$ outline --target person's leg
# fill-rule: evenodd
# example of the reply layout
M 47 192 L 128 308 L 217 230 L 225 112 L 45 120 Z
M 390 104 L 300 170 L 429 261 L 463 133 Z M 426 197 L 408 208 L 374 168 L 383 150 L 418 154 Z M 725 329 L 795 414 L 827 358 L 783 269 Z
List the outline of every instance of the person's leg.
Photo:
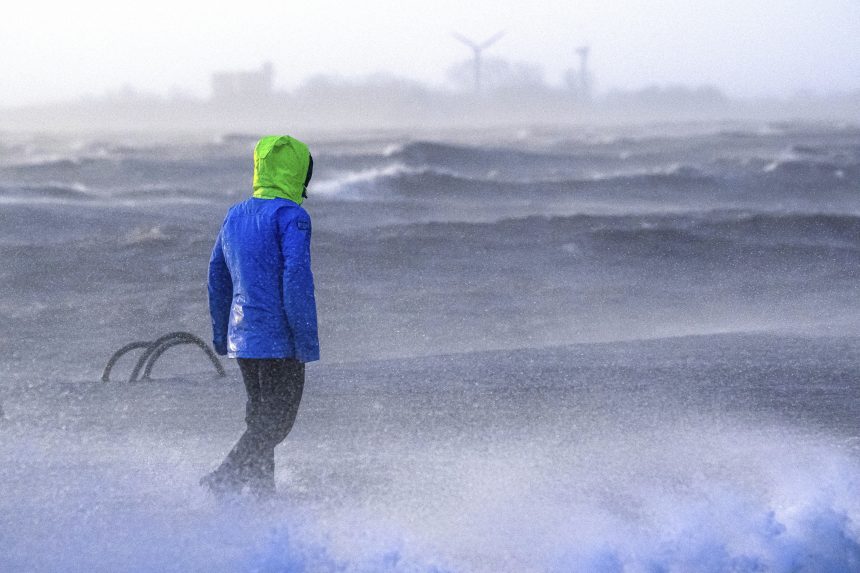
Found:
M 246 390 L 246 430 L 216 470 L 205 477 L 200 481 L 218 493 L 226 493 L 230 491 L 239 491 L 248 479 L 249 468 L 260 441 L 261 388 L 260 384 L 261 360 L 239 358 L 238 362 Z
M 303 392 L 305 378 L 304 373 L 304 364 L 294 359 L 266 360 L 261 366 L 260 379 L 261 405 L 269 423 L 265 425 L 266 438 L 273 447 L 278 445 L 287 437 L 295 422 Z
M 293 426 L 296 419 L 303 391 L 304 381 L 304 364 L 292 359 L 273 359 L 261 362 L 259 381 L 260 391 L 259 414 L 259 440 L 252 460 L 249 464 L 249 484 L 256 495 L 267 495 L 274 492 L 274 448 L 286 438 Z

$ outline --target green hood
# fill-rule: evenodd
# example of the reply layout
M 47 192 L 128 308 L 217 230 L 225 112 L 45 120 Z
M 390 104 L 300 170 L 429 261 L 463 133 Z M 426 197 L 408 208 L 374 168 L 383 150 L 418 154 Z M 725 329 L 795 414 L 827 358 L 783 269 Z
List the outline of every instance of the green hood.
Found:
M 254 159 L 253 196 L 257 198 L 270 199 L 278 197 L 288 199 L 298 204 L 302 204 L 304 185 L 309 167 L 310 153 L 306 144 L 290 136 L 267 136 L 260 139 L 254 150 Z

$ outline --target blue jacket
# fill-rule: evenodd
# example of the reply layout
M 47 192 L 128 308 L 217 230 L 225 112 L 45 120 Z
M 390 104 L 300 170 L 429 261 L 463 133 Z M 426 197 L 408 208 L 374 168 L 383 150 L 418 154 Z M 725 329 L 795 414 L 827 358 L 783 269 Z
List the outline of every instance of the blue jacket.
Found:
M 257 155 L 264 138 L 255 151 L 255 196 L 231 207 L 223 223 L 210 258 L 208 284 L 210 311 L 213 329 L 213 345 L 218 353 L 237 358 L 293 358 L 303 362 L 319 360 L 316 307 L 310 254 L 311 222 L 309 215 L 300 205 L 301 197 L 292 192 L 288 194 L 270 186 L 258 189 L 256 173 L 262 172 Z M 268 153 L 268 161 L 284 163 L 284 158 L 276 159 L 277 153 Z M 277 150 L 283 154 L 295 154 L 294 150 Z M 306 177 L 304 171 L 296 176 Z

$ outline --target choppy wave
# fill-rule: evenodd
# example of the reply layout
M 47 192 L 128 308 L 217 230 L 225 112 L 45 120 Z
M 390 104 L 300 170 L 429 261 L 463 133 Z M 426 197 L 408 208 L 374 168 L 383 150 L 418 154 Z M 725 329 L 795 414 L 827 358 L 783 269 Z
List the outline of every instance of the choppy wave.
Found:
M 49 182 L 42 185 L 0 185 L 0 201 L 8 202 L 18 200 L 26 201 L 53 202 L 92 200 L 94 196 L 90 189 L 82 183 L 65 184 L 56 182 Z
M 108 189 L 92 189 L 80 183 L 67 184 L 49 183 L 44 185 L 0 185 L 0 203 L 23 205 L 64 205 L 72 203 L 84 203 L 95 206 L 128 205 L 170 203 L 198 203 L 231 196 L 235 193 L 233 189 L 220 189 L 216 191 L 166 184 L 140 185 L 132 188 Z
M 45 157 L 37 157 L 13 164 L 11 167 L 18 170 L 61 169 L 66 169 L 77 168 L 86 163 L 94 161 L 94 159 L 71 156 L 61 156 L 53 155 Z
M 860 248 L 857 239 L 860 235 L 860 215 L 815 213 L 740 213 L 733 217 L 715 221 L 711 226 L 717 231 L 741 240 L 768 237 L 776 241 L 782 238 L 806 244 L 821 244 L 840 245 L 846 248 Z
M 478 147 L 421 141 L 417 141 L 399 147 L 387 156 L 414 167 L 423 167 L 447 169 L 470 175 L 503 177 L 510 180 L 525 181 L 566 178 L 588 174 L 595 171 L 609 171 L 617 169 L 624 169 L 630 157 L 623 152 L 596 147 L 571 150 L 562 153 L 547 149 L 540 150 L 517 147 L 513 141 L 510 147 Z
M 539 153 L 527 150 L 520 150 L 512 148 L 492 147 L 479 147 L 427 141 L 415 141 L 386 150 L 386 155 L 403 160 L 411 164 L 432 165 L 450 165 L 463 164 L 472 165 L 490 162 L 494 163 L 519 162 L 526 160 L 546 160 L 550 161 L 569 160 L 572 156 L 553 153 Z
M 766 173 L 793 178 L 804 177 L 817 178 L 824 177 L 844 179 L 849 178 L 855 178 L 860 172 L 857 164 L 847 164 L 841 165 L 833 162 L 803 159 L 774 160 L 762 169 Z
M 29 182 L 38 182 L 46 179 L 59 180 L 76 179 L 102 185 L 121 185 L 127 182 L 148 183 L 155 181 L 191 181 L 199 179 L 210 179 L 232 174 L 241 174 L 248 170 L 249 161 L 244 157 L 231 156 L 203 158 L 187 157 L 172 157 L 166 153 L 161 156 L 156 155 L 136 154 L 129 156 L 114 156 L 53 159 L 28 163 L 10 165 L 0 168 L 0 173 L 13 180 L 21 180 Z
M 724 157 L 690 152 L 684 149 L 683 141 L 673 142 L 668 151 L 657 149 L 638 149 L 633 141 L 629 146 L 609 149 L 584 145 L 563 153 L 550 150 L 518 149 L 514 146 L 508 147 L 481 147 L 424 141 L 417 141 L 392 146 L 376 157 L 381 161 L 395 161 L 414 167 L 444 168 L 472 173 L 480 173 L 495 169 L 505 173 L 515 173 L 517 169 L 525 169 L 529 177 L 539 176 L 533 169 L 545 168 L 549 174 L 559 169 L 568 170 L 572 167 L 598 169 L 605 165 L 624 170 L 624 163 L 635 158 L 659 162 L 664 158 L 690 155 L 690 160 L 699 162 L 684 164 L 671 163 L 663 167 L 656 166 L 640 167 L 655 170 L 689 169 L 701 170 L 704 164 L 714 160 L 720 160 L 725 168 Z M 783 153 L 775 151 L 777 156 L 764 164 L 768 171 L 781 168 L 796 170 L 828 169 L 832 168 L 855 169 L 860 165 L 857 145 L 837 142 L 828 144 L 819 143 L 795 144 L 789 157 L 780 157 Z M 696 141 L 697 146 L 707 149 L 707 141 Z M 374 156 L 362 156 L 365 162 Z M 757 159 L 756 155 L 750 155 L 747 160 Z M 726 157 L 733 155 L 728 147 Z
M 857 239 L 860 235 L 860 216 L 810 213 L 731 213 L 717 212 L 687 216 L 637 217 L 616 217 L 603 233 L 636 242 L 640 240 L 666 240 L 683 244 L 694 245 L 702 241 L 715 240 L 727 241 L 737 244 L 746 244 L 812 246 L 824 246 L 855 250 L 860 250 Z
M 318 174 L 310 190 L 320 198 L 371 199 L 393 193 L 414 197 L 443 197 L 449 193 L 521 194 L 603 193 L 607 202 L 621 195 L 653 200 L 655 191 L 667 198 L 676 192 L 704 204 L 727 197 L 744 202 L 779 201 L 781 197 L 816 199 L 810 193 L 839 191 L 843 195 L 860 185 L 860 159 L 852 154 L 853 144 L 842 142 L 831 144 L 814 141 L 780 148 L 772 156 L 752 154 L 734 155 L 730 147 L 690 153 L 674 141 L 669 149 L 637 149 L 635 142 L 612 148 L 584 146 L 561 153 L 549 150 L 509 147 L 484 147 L 425 141 L 396 144 L 373 153 L 320 155 Z M 52 156 L 0 168 L 1 179 L 30 190 L 45 186 L 45 181 L 76 181 L 93 189 L 104 189 L 114 193 L 134 193 L 135 199 L 165 199 L 174 188 L 181 195 L 190 195 L 181 189 L 204 189 L 218 195 L 229 195 L 235 189 L 248 186 L 249 161 L 245 155 L 227 145 L 202 146 L 196 154 L 191 147 L 124 148 L 116 144 L 103 154 Z M 697 140 L 696 145 L 707 150 L 709 142 Z
M 617 178 L 621 181 L 647 184 L 650 176 L 664 175 L 671 181 L 695 180 L 707 178 L 734 185 L 739 178 L 750 181 L 761 180 L 763 184 L 773 184 L 773 177 L 815 182 L 815 178 L 823 178 L 822 185 L 833 178 L 860 182 L 860 156 L 856 152 L 856 145 L 842 142 L 797 144 L 787 154 L 784 147 L 774 146 L 772 156 L 758 156 L 754 148 L 751 154 L 740 154 L 730 145 L 721 147 L 714 141 L 704 139 L 691 142 L 685 148 L 683 140 L 669 142 L 662 146 L 639 148 L 635 142 L 611 149 L 584 145 L 561 153 L 551 150 L 519 149 L 513 144 L 509 147 L 481 147 L 424 141 L 394 145 L 378 155 L 339 156 L 327 158 L 345 172 L 360 172 L 396 164 L 413 169 L 457 174 L 461 177 L 525 183 L 548 181 L 609 180 Z
M 562 216 L 554 215 L 519 217 L 479 223 L 453 222 L 421 223 L 402 228 L 398 233 L 403 236 L 432 237 L 439 235 L 463 236 L 468 244 L 496 243 L 511 238 L 519 244 L 526 242 L 540 243 L 545 249 L 560 248 L 581 258 L 601 259 L 623 255 L 642 261 L 682 261 L 708 263 L 714 265 L 730 265 L 746 257 L 769 257 L 772 262 L 789 258 L 828 261 L 834 265 L 856 259 L 860 252 L 860 215 L 805 213 L 712 211 L 703 213 L 590 215 L 584 214 Z M 791 272 L 790 267 L 778 272 Z

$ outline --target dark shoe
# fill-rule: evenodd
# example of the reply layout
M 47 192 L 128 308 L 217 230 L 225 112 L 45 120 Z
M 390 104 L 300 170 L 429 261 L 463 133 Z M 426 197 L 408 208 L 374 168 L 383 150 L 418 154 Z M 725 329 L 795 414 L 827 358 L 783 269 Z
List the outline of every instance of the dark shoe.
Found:
M 240 494 L 244 484 L 233 474 L 220 468 L 219 468 L 200 478 L 200 485 L 208 488 L 211 493 L 218 499 L 222 499 L 226 497 Z

